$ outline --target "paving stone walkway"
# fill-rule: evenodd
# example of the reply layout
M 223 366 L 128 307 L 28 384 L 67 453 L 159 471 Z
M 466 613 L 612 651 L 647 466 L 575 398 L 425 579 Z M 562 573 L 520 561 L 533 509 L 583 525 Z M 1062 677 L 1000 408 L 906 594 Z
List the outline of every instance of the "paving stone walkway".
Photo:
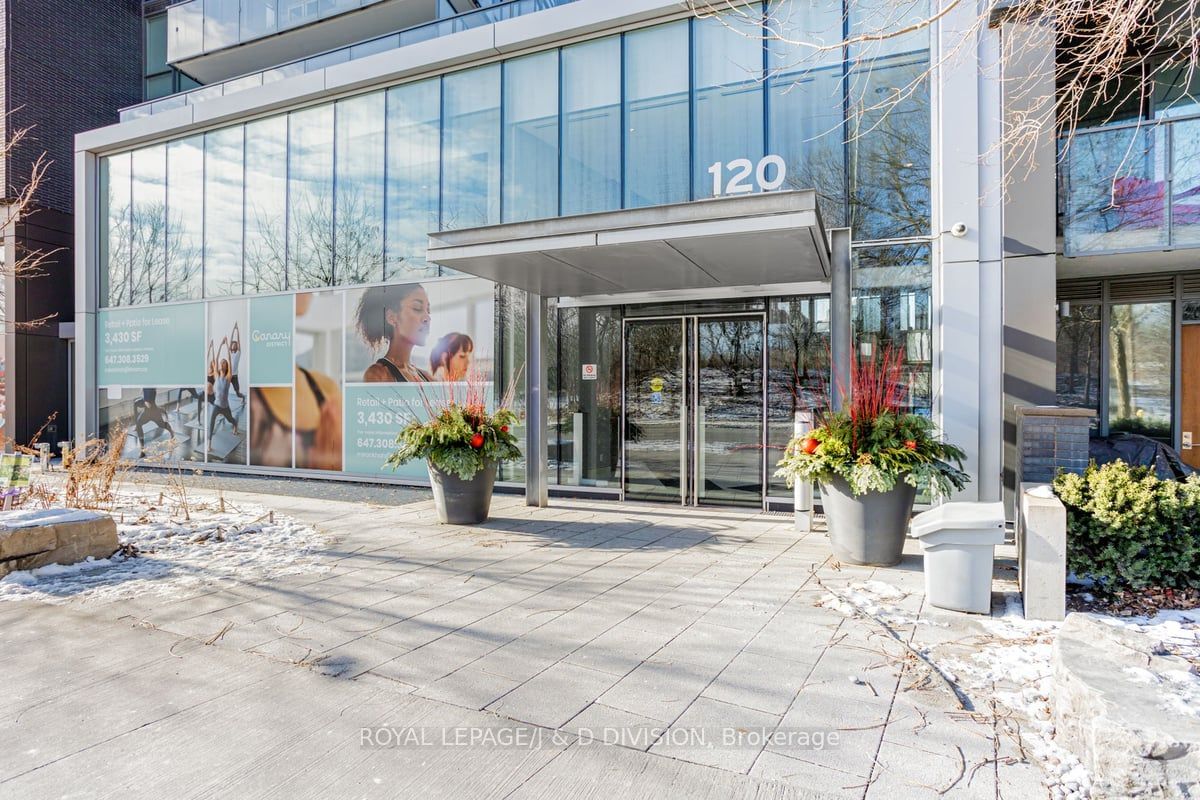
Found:
M 970 619 L 924 608 L 919 555 L 888 571 L 836 565 L 823 534 L 798 535 L 787 516 L 555 499 L 549 509 L 528 509 L 519 497 L 497 496 L 489 523 L 475 528 L 436 526 L 428 497 L 397 506 L 256 494 L 253 500 L 314 524 L 332 538 L 321 557 L 332 569 L 269 582 L 216 585 L 169 603 L 145 596 L 99 605 L 0 604 L 0 684 L 14 688 L 0 696 L 0 796 L 34 797 L 92 776 L 96 796 L 186 786 L 186 796 L 244 795 L 315 796 L 614 796 L 741 796 L 879 798 L 1044 798 L 1035 768 L 1021 762 L 985 710 L 966 710 L 880 625 L 817 604 L 830 590 L 874 578 L 906 591 L 895 635 L 921 648 L 970 635 Z M 474 726 L 533 731 L 544 738 L 534 747 L 371 747 L 360 742 L 361 728 L 381 725 L 462 733 Z

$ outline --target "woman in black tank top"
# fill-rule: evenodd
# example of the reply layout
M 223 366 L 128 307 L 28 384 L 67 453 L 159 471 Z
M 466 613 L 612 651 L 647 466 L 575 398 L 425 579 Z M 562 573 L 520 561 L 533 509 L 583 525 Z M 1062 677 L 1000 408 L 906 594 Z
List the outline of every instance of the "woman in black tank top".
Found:
M 413 348 L 424 346 L 428 337 L 431 319 L 429 298 L 421 284 L 405 284 L 395 286 L 372 287 L 364 292 L 356 311 L 356 327 L 364 342 L 374 351 L 381 349 L 386 341 L 386 352 L 364 372 L 363 382 L 426 382 L 434 380 L 430 373 L 412 363 Z

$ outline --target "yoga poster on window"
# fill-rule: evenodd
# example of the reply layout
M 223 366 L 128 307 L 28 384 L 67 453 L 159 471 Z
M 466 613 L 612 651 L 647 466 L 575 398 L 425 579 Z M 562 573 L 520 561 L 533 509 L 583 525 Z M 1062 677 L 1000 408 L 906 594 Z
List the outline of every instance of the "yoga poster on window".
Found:
M 202 359 L 205 329 L 205 306 L 201 303 L 186 303 L 147 308 L 124 308 L 102 309 L 97 316 L 97 379 L 100 387 L 98 409 L 101 436 L 109 438 L 124 458 L 154 462 L 204 461 L 206 453 Z
M 247 465 L 247 436 L 249 377 L 250 370 L 247 345 L 249 325 L 248 300 L 240 298 L 208 303 L 208 322 L 204 364 L 206 411 L 204 418 L 206 454 L 208 462 Z

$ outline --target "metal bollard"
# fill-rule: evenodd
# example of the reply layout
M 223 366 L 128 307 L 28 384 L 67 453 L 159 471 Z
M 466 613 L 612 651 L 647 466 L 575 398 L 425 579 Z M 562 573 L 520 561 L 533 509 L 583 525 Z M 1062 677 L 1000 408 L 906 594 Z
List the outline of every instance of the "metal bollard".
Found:
M 813 487 L 810 481 L 797 479 L 794 484 L 795 530 L 800 533 L 811 532 L 813 524 Z M 813 411 L 796 411 L 794 418 L 794 435 L 798 436 L 812 430 L 814 417 Z
M 49 443 L 41 442 L 37 444 L 37 449 L 39 453 L 40 464 L 42 472 L 50 472 L 51 446 Z

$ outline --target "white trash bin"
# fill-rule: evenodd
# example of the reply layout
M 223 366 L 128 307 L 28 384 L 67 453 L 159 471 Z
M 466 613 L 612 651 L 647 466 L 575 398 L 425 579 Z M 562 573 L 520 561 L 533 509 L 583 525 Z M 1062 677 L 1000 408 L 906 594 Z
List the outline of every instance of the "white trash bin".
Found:
M 994 554 L 995 545 L 1004 543 L 1005 533 L 1005 515 L 1003 502 L 949 502 L 917 515 L 911 521 L 911 535 L 919 539 L 924 555 L 924 569 L 927 600 L 934 606 L 945 609 L 984 614 L 990 613 Z

